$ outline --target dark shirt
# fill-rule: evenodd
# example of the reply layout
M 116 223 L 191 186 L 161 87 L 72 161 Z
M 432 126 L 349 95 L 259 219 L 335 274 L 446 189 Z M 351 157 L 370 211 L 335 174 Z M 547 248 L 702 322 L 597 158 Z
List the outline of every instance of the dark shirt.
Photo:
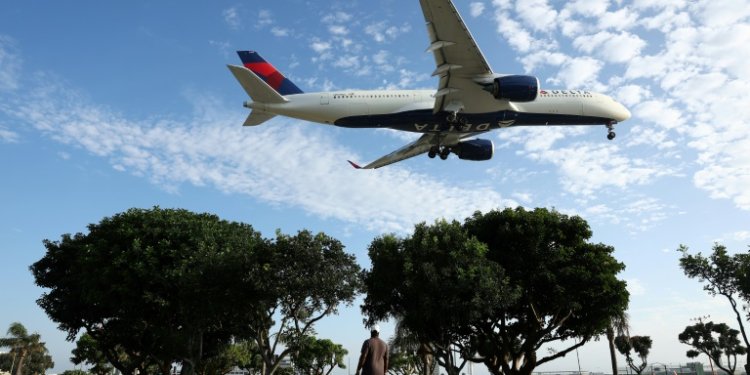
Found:
M 388 357 L 388 348 L 386 343 L 379 338 L 374 337 L 364 341 L 361 351 L 361 355 L 365 356 L 365 361 L 362 370 L 362 375 L 385 375 L 385 362 Z

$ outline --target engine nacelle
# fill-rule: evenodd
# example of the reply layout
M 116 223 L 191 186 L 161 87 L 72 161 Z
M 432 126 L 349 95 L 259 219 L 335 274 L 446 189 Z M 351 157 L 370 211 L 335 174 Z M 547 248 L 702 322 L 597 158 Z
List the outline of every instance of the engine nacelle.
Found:
M 494 153 L 494 146 L 492 141 L 483 139 L 475 139 L 458 143 L 458 144 L 451 149 L 460 159 L 465 160 L 482 161 L 491 159 Z
M 534 76 L 516 75 L 509 75 L 495 78 L 492 83 L 484 87 L 486 90 L 491 92 L 496 99 L 520 102 L 527 102 L 534 101 L 538 96 L 540 87 L 538 78 Z

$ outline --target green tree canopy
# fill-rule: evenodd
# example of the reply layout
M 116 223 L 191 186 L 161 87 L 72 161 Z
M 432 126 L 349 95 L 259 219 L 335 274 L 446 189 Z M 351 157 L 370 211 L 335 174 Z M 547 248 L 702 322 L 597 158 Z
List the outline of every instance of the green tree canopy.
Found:
M 286 235 L 279 232 L 270 246 L 271 255 L 268 262 L 264 264 L 264 290 L 268 293 L 268 297 L 259 302 L 256 309 L 251 310 L 252 318 L 248 320 L 244 337 L 255 342 L 259 355 L 262 360 L 262 371 L 264 375 L 275 373 L 283 360 L 293 353 L 298 351 L 306 338 L 314 333 L 314 325 L 322 319 L 337 312 L 340 305 L 350 305 L 362 289 L 361 270 L 353 255 L 347 254 L 341 242 L 323 233 L 314 234 L 308 231 L 301 231 L 294 235 Z
M 328 339 L 318 339 L 314 337 L 308 336 L 299 343 L 297 351 L 292 356 L 295 366 L 301 374 L 308 375 L 328 375 L 336 368 L 345 369 L 344 359 L 349 352 L 339 344 L 336 344 Z
M 750 341 L 744 326 L 741 312 L 743 300 L 745 304 L 750 303 L 750 253 L 740 253 L 733 255 L 728 254 L 726 247 L 717 243 L 713 246 L 711 255 L 706 257 L 699 253 L 695 255 L 688 253 L 688 247 L 683 245 L 678 249 L 682 254 L 680 261 L 680 266 L 688 278 L 697 278 L 700 282 L 705 283 L 704 288 L 711 296 L 723 296 L 730 304 L 735 315 L 741 337 L 746 347 L 750 347 Z M 748 353 L 745 366 L 746 373 L 750 373 L 750 353 Z
M 224 221 L 211 214 L 198 214 L 178 209 L 132 209 L 88 226 L 89 234 L 63 235 L 60 241 L 45 241 L 46 255 L 31 266 L 37 285 L 48 289 L 37 302 L 68 336 L 72 341 L 82 329 L 96 340 L 98 347 L 110 363 L 127 375 L 156 363 L 163 372 L 168 372 L 173 361 L 182 361 L 184 373 L 189 373 L 204 359 L 216 353 L 227 343 L 236 324 L 246 324 L 247 308 L 265 296 L 262 282 L 264 258 L 268 249 L 267 243 L 250 225 Z
M 418 224 L 411 236 L 401 239 L 391 235 L 376 238 L 368 248 L 373 268 L 366 273 L 365 280 L 367 295 L 362 309 L 369 317 L 371 323 L 391 317 L 399 319 L 402 326 L 412 333 L 423 348 L 435 357 L 448 374 L 458 374 L 471 355 L 461 356 L 462 362 L 454 362 L 454 349 L 461 351 L 469 350 L 473 323 L 482 320 L 494 307 L 504 305 L 516 298 L 515 292 L 509 289 L 502 269 L 495 263 L 486 261 L 487 246 L 469 236 L 459 222 L 437 221 L 434 225 Z
M 625 356 L 629 367 L 634 370 L 637 374 L 641 374 L 648 364 L 647 360 L 652 344 L 652 339 L 648 336 L 632 336 L 620 335 L 615 338 L 615 344 L 618 351 Z M 641 359 L 641 365 L 635 365 L 633 355 L 632 351 Z
M 612 256 L 614 249 L 610 246 L 588 242 L 592 234 L 587 222 L 578 216 L 570 216 L 540 208 L 530 211 L 519 208 L 490 212 L 486 214 L 477 213 L 466 221 L 467 231 L 488 246 L 487 259 L 503 269 L 511 287 L 523 291 L 522 296 L 507 307 L 498 306 L 484 323 L 477 325 L 478 350 L 492 374 L 529 374 L 536 366 L 564 356 L 604 332 L 612 319 L 627 309 L 629 295 L 624 281 L 618 279 L 617 275 L 625 267 Z M 537 351 L 553 342 L 562 342 L 573 338 L 574 344 L 541 358 L 537 358 Z
M 564 356 L 604 332 L 612 319 L 627 309 L 628 297 L 625 282 L 615 277 L 625 266 L 612 257 L 613 247 L 587 242 L 592 233 L 584 220 L 544 209 L 529 211 L 520 208 L 476 214 L 463 224 L 439 222 L 435 226 L 417 225 L 413 236 L 403 239 L 387 236 L 376 238 L 369 247 L 372 268 L 365 276 L 367 295 L 363 309 L 371 321 L 398 316 L 423 340 L 436 347 L 435 356 L 440 358 L 439 348 L 458 347 L 462 358 L 484 363 L 493 375 L 529 375 L 536 366 Z M 539 359 L 536 354 L 544 345 L 570 339 L 576 343 Z
M 733 374 L 736 368 L 737 362 L 737 355 L 742 355 L 747 353 L 747 348 L 742 346 L 738 337 L 739 331 L 731 328 L 727 325 L 723 323 L 716 324 L 712 322 L 700 322 L 694 325 L 686 327 L 684 331 L 677 336 L 680 342 L 691 346 L 695 349 L 688 350 L 686 355 L 690 358 L 695 358 L 702 354 L 709 356 L 718 367 L 729 374 Z
M 72 351 L 71 362 L 76 365 L 85 364 L 90 366 L 89 373 L 96 375 L 107 375 L 113 373 L 113 367 L 102 351 L 100 350 L 97 341 L 87 333 L 84 333 L 76 342 L 76 346 Z M 125 355 L 122 352 L 120 356 Z M 125 360 L 123 357 L 121 361 Z

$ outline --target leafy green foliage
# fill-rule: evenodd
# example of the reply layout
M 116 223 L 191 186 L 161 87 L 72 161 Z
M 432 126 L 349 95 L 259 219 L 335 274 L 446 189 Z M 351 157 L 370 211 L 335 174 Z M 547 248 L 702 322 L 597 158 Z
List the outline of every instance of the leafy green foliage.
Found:
M 449 374 L 458 374 L 466 361 L 459 363 L 454 361 L 453 346 L 467 347 L 471 323 L 481 319 L 495 306 L 504 304 L 515 298 L 507 286 L 504 274 L 496 264 L 485 260 L 486 246 L 468 235 L 459 222 L 439 221 L 432 225 L 418 224 L 411 236 L 401 239 L 391 236 L 376 238 L 369 247 L 369 253 L 373 266 L 366 274 L 365 281 L 368 292 L 363 309 L 372 322 L 392 317 L 400 319 L 402 325 L 415 335 L 420 344 L 428 346 L 430 351 Z
M 183 368 L 194 368 L 206 357 L 216 353 L 230 339 L 230 331 L 247 316 L 246 309 L 263 296 L 261 267 L 268 243 L 248 225 L 224 221 L 213 215 L 197 214 L 185 210 L 157 209 L 133 209 L 90 225 L 88 234 L 63 235 L 60 241 L 45 241 L 46 256 L 31 266 L 37 285 L 49 289 L 37 302 L 72 340 L 83 329 L 96 340 L 98 347 L 108 360 L 125 374 L 156 364 L 165 373 L 174 360 L 183 361 Z M 237 301 L 246 301 L 248 305 L 238 304 Z
M 453 348 L 457 348 L 462 359 L 483 362 L 494 375 L 530 374 L 536 366 L 563 356 L 604 332 L 613 317 L 626 310 L 628 301 L 627 285 L 615 276 L 625 267 L 612 257 L 613 247 L 587 242 L 592 232 L 581 217 L 571 217 L 543 209 L 529 211 L 519 208 L 475 214 L 463 224 L 439 222 L 432 226 L 417 225 L 413 235 L 404 239 L 388 236 L 376 238 L 368 249 L 373 267 L 364 277 L 368 295 L 362 308 L 372 322 L 394 316 L 400 319 L 419 337 L 420 342 L 429 344 L 449 374 L 455 373 L 458 365 L 447 360 Z M 537 358 L 537 353 L 543 345 L 575 338 L 575 344 L 542 358 Z
M 343 245 L 337 240 L 323 233 L 313 234 L 308 231 L 301 231 L 293 236 L 278 233 L 274 242 L 270 244 L 271 255 L 268 262 L 264 264 L 264 290 L 268 293 L 268 297 L 260 301 L 252 312 L 252 319 L 247 319 L 246 338 L 254 341 L 262 362 L 262 374 L 271 374 L 277 371 L 282 361 L 292 353 L 298 352 L 308 336 L 313 335 L 315 323 L 327 316 L 335 314 L 341 304 L 350 305 L 361 290 L 360 268 L 352 255 L 345 253 Z M 284 350 L 278 349 L 281 343 L 285 344 Z M 278 316 L 282 319 L 278 323 L 273 319 Z
M 734 373 L 737 363 L 737 355 L 742 355 L 747 353 L 747 348 L 742 346 L 737 336 L 739 331 L 731 328 L 724 323 L 716 324 L 712 322 L 700 322 L 694 325 L 686 327 L 684 331 L 678 335 L 679 341 L 695 348 L 687 351 L 687 356 L 690 358 L 698 357 L 701 353 L 710 357 L 719 368 L 730 374 Z M 723 363 L 722 359 L 726 359 L 726 364 Z
M 682 253 L 680 260 L 680 266 L 688 278 L 697 278 L 700 282 L 705 283 L 704 288 L 711 296 L 722 296 L 727 299 L 733 309 L 742 339 L 746 347 L 750 347 L 750 341 L 746 332 L 741 312 L 742 302 L 746 304 L 750 303 L 750 253 L 740 253 L 730 256 L 727 251 L 726 247 L 717 243 L 713 246 L 711 255 L 706 257 L 699 253 L 695 255 L 689 254 L 687 246 L 681 245 L 678 250 Z M 746 372 L 750 374 L 750 353 L 748 353 L 745 368 Z
M 72 353 L 71 362 L 77 365 L 84 364 L 84 363 L 90 366 L 89 373 L 96 375 L 107 375 L 113 373 L 113 368 L 104 354 L 99 348 L 95 339 L 85 332 L 76 342 L 76 348 L 73 349 Z M 124 353 L 120 353 L 121 357 L 125 355 Z M 123 357 L 121 361 L 125 360 Z
M 626 356 L 626 360 L 630 368 L 640 375 L 648 364 L 647 359 L 652 343 L 652 339 L 648 336 L 632 336 L 620 335 L 615 338 L 614 342 L 617 349 L 620 353 Z M 631 352 L 634 352 L 641 360 L 641 364 L 636 366 Z
M 55 366 L 44 342 L 41 341 L 41 336 L 37 333 L 29 334 L 26 328 L 20 322 L 14 322 L 9 327 L 7 333 L 7 337 L 0 338 L 0 347 L 10 348 L 9 352 L 0 355 L 0 370 L 12 372 L 13 375 L 26 375 L 43 373 L 48 369 Z
M 328 375 L 336 368 L 345 369 L 344 359 L 349 352 L 339 344 L 336 344 L 327 339 L 318 339 L 314 337 L 308 337 L 300 341 L 298 349 L 292 356 L 296 367 L 301 374 L 308 375 Z

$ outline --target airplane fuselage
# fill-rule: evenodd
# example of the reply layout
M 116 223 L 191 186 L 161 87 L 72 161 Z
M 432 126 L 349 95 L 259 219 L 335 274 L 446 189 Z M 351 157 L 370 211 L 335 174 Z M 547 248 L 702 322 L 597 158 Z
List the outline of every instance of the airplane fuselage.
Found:
M 245 102 L 246 107 L 284 116 L 320 123 L 352 128 L 384 128 L 423 133 L 472 133 L 513 126 L 536 125 L 602 125 L 627 119 L 631 114 L 622 106 L 607 95 L 581 90 L 541 90 L 536 100 L 529 102 L 512 102 L 494 99 L 488 94 L 489 99 L 483 105 L 483 111 L 478 113 L 461 113 L 462 122 L 448 121 L 448 111 L 433 112 L 436 91 L 432 90 L 394 90 L 360 91 L 346 91 L 307 93 L 286 96 L 285 103 L 271 103 Z

